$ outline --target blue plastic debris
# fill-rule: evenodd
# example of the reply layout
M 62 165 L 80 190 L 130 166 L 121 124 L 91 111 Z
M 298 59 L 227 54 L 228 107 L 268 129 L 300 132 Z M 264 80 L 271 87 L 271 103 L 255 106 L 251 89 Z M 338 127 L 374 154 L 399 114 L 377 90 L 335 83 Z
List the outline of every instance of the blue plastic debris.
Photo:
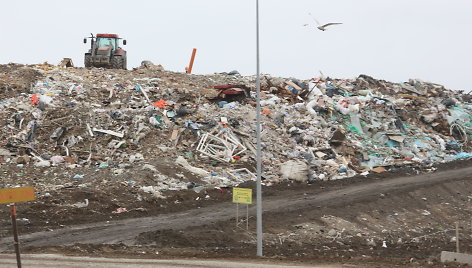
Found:
M 414 144 L 419 148 L 422 148 L 426 147 L 426 144 L 422 142 L 419 140 L 415 140 Z
M 101 164 L 97 167 L 100 168 L 106 168 L 110 165 L 107 164 L 109 163 L 104 162 L 100 163 Z
M 396 147 L 399 145 L 398 142 L 394 141 L 389 139 L 387 142 L 387 146 L 391 148 Z
M 220 101 L 218 104 L 219 108 L 223 108 L 225 104 L 229 104 L 228 103 L 227 101 Z
M 472 153 L 461 152 L 461 153 L 455 155 L 455 159 L 464 159 L 472 157 Z
M 287 87 L 292 93 L 297 94 L 298 94 L 298 91 L 293 87 L 287 85 Z

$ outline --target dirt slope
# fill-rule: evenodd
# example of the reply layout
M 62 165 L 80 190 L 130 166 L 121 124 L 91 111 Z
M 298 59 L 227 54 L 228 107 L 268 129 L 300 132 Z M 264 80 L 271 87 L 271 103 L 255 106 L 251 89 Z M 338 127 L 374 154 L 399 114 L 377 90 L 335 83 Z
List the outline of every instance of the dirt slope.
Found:
M 270 196 L 265 196 L 264 202 L 265 222 L 267 226 L 279 225 L 281 229 L 294 220 L 290 218 L 292 212 L 303 214 L 319 208 L 335 208 L 344 207 L 352 210 L 351 205 L 374 201 L 385 195 L 410 192 L 433 185 L 444 183 L 454 183 L 468 178 L 472 167 L 459 168 L 461 169 L 443 171 L 415 176 L 406 176 L 395 178 L 379 180 L 368 180 L 343 187 L 331 187 L 339 189 L 326 189 L 322 192 L 315 190 L 310 193 L 310 189 L 280 192 Z M 233 203 L 225 202 L 187 211 L 156 216 L 80 225 L 68 227 L 58 230 L 33 233 L 20 236 L 24 246 L 50 246 L 71 245 L 76 243 L 91 244 L 113 244 L 124 243 L 128 245 L 134 244 L 138 235 L 148 232 L 155 232 L 161 230 L 185 230 L 190 227 L 198 229 L 205 229 L 205 226 L 221 222 L 227 222 L 233 219 L 235 215 L 235 208 Z M 6 249 L 6 245 L 11 238 L 7 237 L 0 241 L 2 251 Z M 359 209 L 353 213 L 361 214 L 369 212 Z M 280 214 L 286 214 L 285 222 L 281 220 Z M 250 214 L 254 214 L 255 210 L 251 207 Z M 316 185 L 311 188 L 318 188 Z

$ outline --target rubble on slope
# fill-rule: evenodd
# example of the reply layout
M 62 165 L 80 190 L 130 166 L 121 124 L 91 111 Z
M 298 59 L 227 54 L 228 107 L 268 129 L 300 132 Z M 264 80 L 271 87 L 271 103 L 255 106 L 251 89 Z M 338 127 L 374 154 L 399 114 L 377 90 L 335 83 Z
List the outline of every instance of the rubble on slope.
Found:
M 190 75 L 142 66 L 131 71 L 76 68 L 61 68 L 47 64 L 26 66 L 10 64 L 0 67 L 0 117 L 3 127 L 0 133 L 0 168 L 5 176 L 2 182 L 4 186 L 21 184 L 18 173 L 25 169 L 37 170 L 38 178 L 33 183 L 41 195 L 69 183 L 91 177 L 90 184 L 74 183 L 83 187 L 103 183 L 122 183 L 160 199 L 167 190 L 191 189 L 198 191 L 205 187 L 229 187 L 254 178 L 255 156 L 255 77 L 222 74 L 206 75 Z M 472 129 L 470 96 L 435 84 L 414 80 L 403 83 L 392 83 L 361 75 L 355 79 L 331 79 L 317 78 L 305 81 L 264 76 L 262 80 L 262 155 L 264 183 L 268 185 L 287 179 L 311 183 L 315 181 L 347 178 L 358 174 L 379 173 L 407 166 L 422 166 L 469 157 L 469 139 Z M 172 168 L 160 169 L 163 162 L 173 164 Z

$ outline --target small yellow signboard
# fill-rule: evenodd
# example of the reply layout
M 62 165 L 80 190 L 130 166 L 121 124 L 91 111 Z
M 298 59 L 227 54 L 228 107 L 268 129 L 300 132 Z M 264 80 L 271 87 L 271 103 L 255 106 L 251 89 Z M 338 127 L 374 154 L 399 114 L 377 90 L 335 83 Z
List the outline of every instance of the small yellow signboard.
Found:
M 252 189 L 242 188 L 233 188 L 233 203 L 252 204 Z
M 0 189 L 0 204 L 12 203 L 28 201 L 35 200 L 35 195 L 34 188 L 32 187 L 22 187 L 18 188 L 14 188 Z

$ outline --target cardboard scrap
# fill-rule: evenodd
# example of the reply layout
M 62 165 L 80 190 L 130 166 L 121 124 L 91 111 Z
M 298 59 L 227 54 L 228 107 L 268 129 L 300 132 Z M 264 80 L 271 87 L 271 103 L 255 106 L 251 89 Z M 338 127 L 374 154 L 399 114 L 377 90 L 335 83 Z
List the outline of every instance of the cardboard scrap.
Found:
M 302 88 L 300 87 L 296 84 L 291 81 L 286 81 L 285 83 L 290 86 L 294 88 L 299 92 L 302 91 Z
M 122 133 L 117 132 L 109 130 L 105 130 L 101 129 L 93 128 L 94 133 L 95 132 L 99 132 L 115 136 L 122 138 L 124 137 L 124 134 Z
M 373 172 L 378 173 L 382 173 L 388 171 L 383 167 L 376 167 L 372 169 Z
M 173 129 L 170 139 L 171 140 L 176 140 L 178 136 L 179 132 L 179 129 Z
M 390 135 L 392 136 L 388 136 L 389 139 L 397 142 L 402 143 L 405 139 L 405 137 L 401 136 L 394 135 L 396 136 Z

